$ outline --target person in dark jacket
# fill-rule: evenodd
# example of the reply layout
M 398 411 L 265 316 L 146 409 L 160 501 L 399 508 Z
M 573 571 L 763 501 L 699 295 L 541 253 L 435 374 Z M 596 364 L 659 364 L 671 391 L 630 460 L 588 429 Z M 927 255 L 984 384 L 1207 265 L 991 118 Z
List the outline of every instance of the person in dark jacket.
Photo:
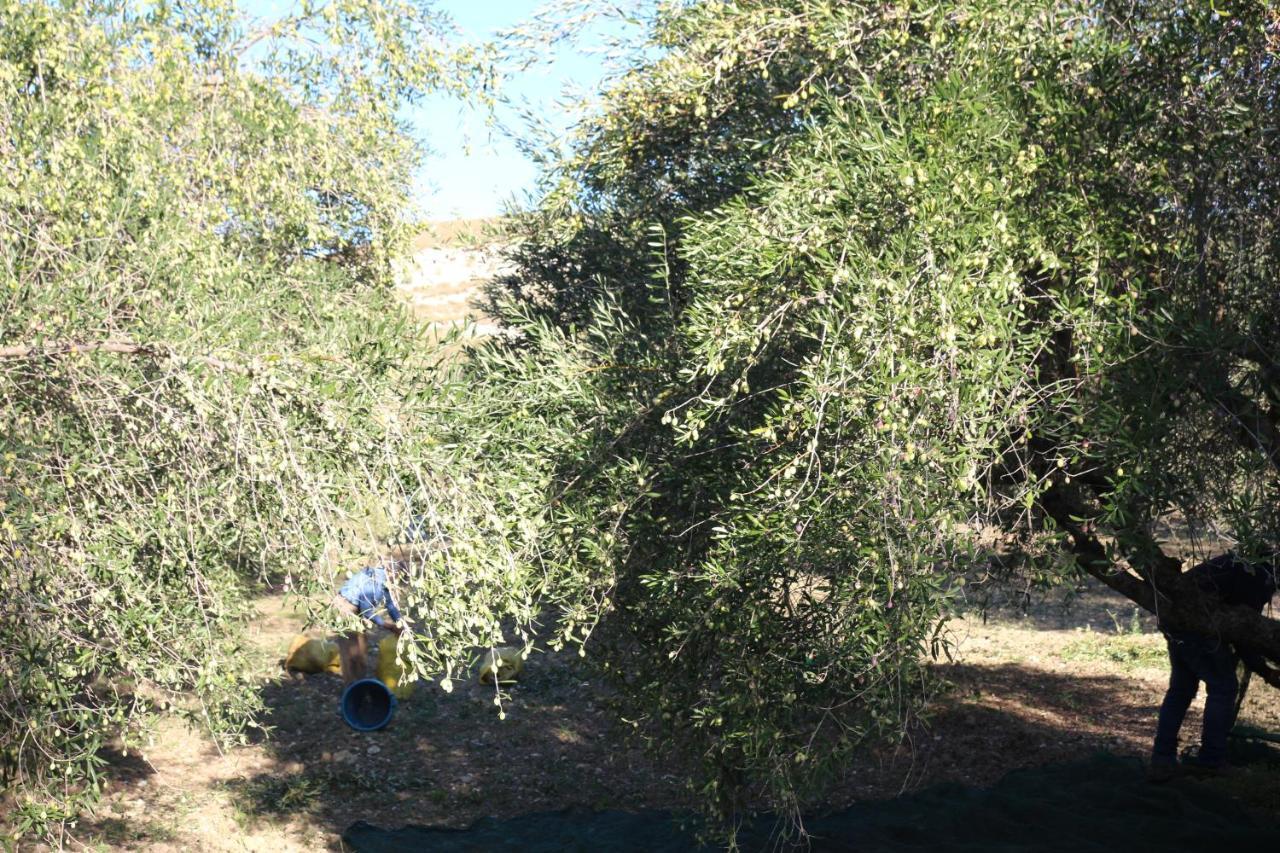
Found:
M 1162 627 L 1167 639 L 1171 670 L 1169 686 L 1160 709 L 1150 768 L 1151 781 L 1167 781 L 1176 773 L 1179 730 L 1201 681 L 1205 683 L 1206 695 L 1200 750 L 1196 766 L 1199 771 L 1215 775 L 1225 772 L 1228 734 L 1235 721 L 1235 702 L 1239 688 L 1237 665 L 1242 662 L 1273 686 L 1280 687 L 1280 672 L 1269 667 L 1260 654 L 1246 647 L 1232 645 L 1217 637 Z M 1202 591 L 1229 606 L 1244 606 L 1261 613 L 1276 591 L 1276 568 L 1274 562 L 1251 564 L 1229 552 L 1193 567 L 1188 573 Z

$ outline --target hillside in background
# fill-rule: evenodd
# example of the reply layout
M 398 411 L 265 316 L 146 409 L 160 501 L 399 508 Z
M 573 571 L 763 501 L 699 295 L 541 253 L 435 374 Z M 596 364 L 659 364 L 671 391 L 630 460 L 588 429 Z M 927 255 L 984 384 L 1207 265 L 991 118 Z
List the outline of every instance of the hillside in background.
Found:
M 474 321 L 477 335 L 493 332 L 493 324 L 477 314 L 472 304 L 484 284 L 502 270 L 502 245 L 497 241 L 498 219 L 475 220 L 455 220 L 432 223 L 415 239 L 411 257 L 401 276 L 400 290 L 415 316 L 441 329 Z

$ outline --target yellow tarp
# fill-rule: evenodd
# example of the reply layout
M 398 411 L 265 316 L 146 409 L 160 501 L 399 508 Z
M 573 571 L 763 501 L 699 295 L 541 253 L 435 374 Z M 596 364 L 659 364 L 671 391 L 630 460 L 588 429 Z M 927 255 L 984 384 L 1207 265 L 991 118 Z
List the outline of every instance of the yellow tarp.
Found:
M 309 673 L 331 672 L 341 674 L 341 668 L 338 648 L 336 644 L 323 639 L 313 638 L 300 634 L 294 638 L 289 648 L 285 662 L 286 669 Z
M 375 672 L 377 679 L 381 681 L 399 698 L 406 698 L 412 691 L 412 683 L 401 684 L 400 680 L 404 674 L 397 658 L 397 652 L 398 636 L 390 635 L 379 641 L 379 648 L 378 659 Z
M 519 649 L 512 647 L 499 647 L 490 650 L 483 655 L 477 677 L 481 684 L 492 684 L 496 675 L 499 683 L 516 680 L 523 668 L 523 658 Z

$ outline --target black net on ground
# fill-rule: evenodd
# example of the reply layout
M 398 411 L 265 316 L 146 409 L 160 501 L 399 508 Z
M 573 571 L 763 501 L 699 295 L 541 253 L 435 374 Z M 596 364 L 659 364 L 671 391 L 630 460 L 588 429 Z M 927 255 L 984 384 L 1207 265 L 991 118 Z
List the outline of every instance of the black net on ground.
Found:
M 1206 785 L 1185 779 L 1158 786 L 1146 782 L 1140 761 L 1103 754 L 1083 762 L 1015 771 L 987 790 L 946 783 L 906 797 L 857 804 L 841 812 L 805 820 L 813 851 L 934 851 L 976 853 L 1123 851 L 1272 851 L 1280 849 L 1280 829 L 1257 824 L 1240 805 Z M 427 851 L 434 853 L 560 853 L 566 851 L 670 853 L 715 849 L 697 847 L 693 834 L 667 813 L 590 812 L 567 810 L 502 819 L 483 818 L 466 830 L 422 827 L 383 830 L 359 821 L 346 832 L 343 840 L 358 852 Z M 743 851 L 776 850 L 775 821 L 762 817 L 744 828 L 739 840 Z

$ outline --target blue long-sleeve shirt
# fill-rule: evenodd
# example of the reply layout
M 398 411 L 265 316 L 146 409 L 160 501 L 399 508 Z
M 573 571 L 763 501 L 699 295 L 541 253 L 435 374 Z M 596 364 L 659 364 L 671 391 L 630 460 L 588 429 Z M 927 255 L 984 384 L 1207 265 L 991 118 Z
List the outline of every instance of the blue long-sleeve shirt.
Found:
M 367 567 L 352 576 L 339 590 L 339 594 L 357 607 L 359 615 L 382 627 L 387 627 L 387 623 L 377 611 L 383 607 L 393 622 L 400 622 L 401 614 L 394 602 L 387 584 L 386 568 L 380 567 Z

